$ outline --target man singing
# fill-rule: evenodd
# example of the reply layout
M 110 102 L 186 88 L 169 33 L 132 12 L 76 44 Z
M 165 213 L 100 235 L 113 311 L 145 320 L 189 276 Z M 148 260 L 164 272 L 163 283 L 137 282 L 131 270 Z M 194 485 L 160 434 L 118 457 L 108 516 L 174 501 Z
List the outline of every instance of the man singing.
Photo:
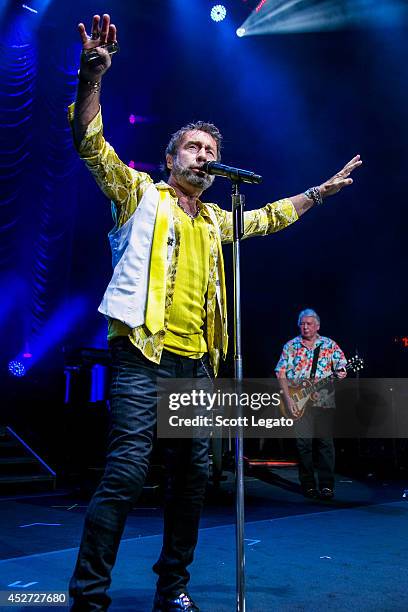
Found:
M 200 169 L 206 161 L 220 160 L 221 134 L 213 124 L 202 122 L 186 125 L 172 136 L 166 150 L 167 181 L 154 184 L 149 175 L 133 170 L 121 161 L 103 136 L 100 96 L 102 78 L 111 65 L 111 58 L 104 45 L 116 42 L 116 30 L 108 15 L 93 17 L 90 36 L 81 22 L 78 27 L 83 45 L 76 102 L 68 109 L 76 147 L 106 197 L 112 201 L 114 227 L 109 236 L 113 255 L 114 272 L 99 309 L 108 319 L 108 335 L 113 361 L 111 393 L 111 421 L 105 472 L 88 508 L 78 558 L 70 586 L 74 610 L 106 610 L 111 600 L 107 593 L 112 569 L 128 513 L 141 491 L 148 467 L 156 418 L 156 377 L 210 377 L 218 371 L 220 356 L 225 357 L 227 346 L 227 320 L 226 295 L 221 243 L 232 242 L 232 215 L 213 204 L 202 203 L 200 197 L 214 180 Z M 196 438 L 192 440 L 168 440 L 165 447 L 166 481 L 163 547 L 154 569 L 158 576 L 153 608 L 155 612 L 198 611 L 187 590 L 189 575 L 187 568 L 193 559 L 208 473 L 208 440 Z M 353 182 L 349 175 L 362 163 L 357 155 L 333 178 L 303 193 L 245 213 L 245 237 L 264 235 L 284 229 L 310 208 Z M 97 53 L 97 60 L 86 61 L 89 50 Z

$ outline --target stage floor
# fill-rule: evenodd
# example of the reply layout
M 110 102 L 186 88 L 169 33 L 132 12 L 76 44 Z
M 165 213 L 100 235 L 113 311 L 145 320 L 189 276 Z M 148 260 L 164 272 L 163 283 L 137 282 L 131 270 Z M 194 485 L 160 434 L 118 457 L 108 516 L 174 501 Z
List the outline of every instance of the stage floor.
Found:
M 403 484 L 394 482 L 358 481 L 338 475 L 335 500 L 328 502 L 308 501 L 299 494 L 294 469 L 282 469 L 277 472 L 264 471 L 260 477 L 246 477 L 246 587 L 248 612 L 295 611 L 316 612 L 321 610 L 408 611 L 408 556 L 406 552 L 408 537 L 408 503 L 401 498 Z M 0 591 L 65 591 L 75 561 L 86 503 L 77 497 L 62 491 L 52 495 L 0 499 L 0 517 L 2 528 L 0 551 Z M 190 591 L 203 612 L 231 612 L 235 610 L 235 558 L 233 482 L 230 476 L 219 491 L 209 489 L 195 561 L 191 568 L 192 577 Z M 150 569 L 159 554 L 161 543 L 161 510 L 151 493 L 129 517 L 114 573 L 111 591 L 113 611 L 150 612 L 156 578 Z M 24 609 L 13 604 L 12 609 Z

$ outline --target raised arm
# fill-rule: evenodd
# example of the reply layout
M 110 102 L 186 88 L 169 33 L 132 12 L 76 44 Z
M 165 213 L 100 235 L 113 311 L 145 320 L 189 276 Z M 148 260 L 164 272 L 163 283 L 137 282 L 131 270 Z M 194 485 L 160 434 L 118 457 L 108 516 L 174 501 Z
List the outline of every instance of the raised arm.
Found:
M 362 161 L 359 154 L 352 159 L 338 172 L 332 177 L 323 183 L 318 187 L 311 188 L 304 193 L 294 196 L 290 198 L 297 212 L 299 217 L 315 204 L 322 204 L 324 199 L 339 192 L 343 188 L 353 183 L 353 179 L 349 177 L 353 171 L 362 165 Z
M 82 141 L 88 127 L 99 111 L 101 82 L 104 75 L 111 66 L 111 58 L 108 52 L 101 45 L 117 41 L 116 26 L 110 23 L 110 15 L 104 14 L 102 20 L 99 15 L 94 15 L 91 28 L 91 35 L 88 36 L 84 23 L 78 23 L 78 30 L 81 36 L 82 48 L 80 67 L 78 75 L 79 79 L 75 107 L 73 126 L 74 136 L 77 148 Z M 94 49 L 100 58 L 87 62 L 84 51 Z
M 337 173 L 318 187 L 314 187 L 301 194 L 283 199 L 256 210 L 244 212 L 244 237 L 267 235 L 283 229 L 295 221 L 314 205 L 323 203 L 324 199 L 339 192 L 343 187 L 353 184 L 350 174 L 362 164 L 359 154 L 351 160 Z M 232 219 L 232 213 L 213 205 L 221 232 L 221 239 L 223 243 L 231 242 L 233 238 Z
M 84 24 L 80 23 L 78 27 L 82 42 L 83 48 L 81 56 L 76 102 L 68 107 L 68 116 L 73 132 L 74 141 L 80 156 L 87 166 L 106 197 L 110 199 L 115 205 L 115 223 L 122 225 L 133 213 L 137 207 L 144 192 L 152 181 L 151 177 L 145 173 L 136 171 L 120 160 L 112 146 L 104 139 L 102 117 L 100 109 L 100 91 L 102 78 L 111 65 L 111 56 L 101 45 L 117 42 L 116 35 L 116 27 L 110 23 L 110 15 L 103 15 L 102 22 L 99 16 L 95 15 L 92 21 L 91 37 L 87 34 Z M 91 49 L 99 56 L 91 61 L 86 61 L 85 52 Z

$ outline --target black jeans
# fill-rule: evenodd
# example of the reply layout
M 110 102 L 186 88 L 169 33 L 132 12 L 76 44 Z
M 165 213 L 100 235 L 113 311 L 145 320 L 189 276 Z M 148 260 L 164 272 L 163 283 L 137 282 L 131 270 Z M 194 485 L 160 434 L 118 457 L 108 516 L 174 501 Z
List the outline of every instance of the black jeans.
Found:
M 185 358 L 163 350 L 161 364 L 150 362 L 125 338 L 117 338 L 112 342 L 111 349 L 113 362 L 110 405 L 111 418 L 106 468 L 101 481 L 88 507 L 77 562 L 70 583 L 70 595 L 74 598 L 73 611 L 106 610 L 112 600 L 106 592 L 111 582 L 111 574 L 128 513 L 141 492 L 148 468 L 156 420 L 156 378 L 205 378 L 212 375 L 207 356 L 199 360 Z M 208 476 L 208 439 L 164 439 L 165 484 L 164 530 L 162 551 L 153 569 L 158 575 L 157 588 L 161 594 L 178 594 L 184 590 L 190 577 L 187 567 L 192 561 L 198 535 L 199 522 Z
M 330 435 L 333 425 L 334 409 L 326 409 L 312 406 L 305 411 L 304 417 L 295 425 L 297 436 L 296 441 L 299 457 L 299 479 L 303 490 L 307 490 L 311 488 L 316 488 L 314 453 L 314 446 L 317 453 L 317 470 L 319 489 L 327 487 L 333 489 L 334 485 L 335 451 L 333 439 Z

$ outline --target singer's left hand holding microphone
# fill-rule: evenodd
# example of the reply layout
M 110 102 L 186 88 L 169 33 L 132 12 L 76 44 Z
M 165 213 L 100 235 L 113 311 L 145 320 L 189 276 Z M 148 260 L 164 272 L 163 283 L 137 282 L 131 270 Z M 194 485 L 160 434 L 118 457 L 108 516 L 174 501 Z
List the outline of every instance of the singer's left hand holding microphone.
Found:
M 116 26 L 110 23 L 110 15 L 104 14 L 101 21 L 100 15 L 94 15 L 91 28 L 91 34 L 88 36 L 84 23 L 78 23 L 78 30 L 80 34 L 83 47 L 83 53 L 81 54 L 80 73 L 82 79 L 95 82 L 100 80 L 110 67 L 112 61 L 110 55 L 103 45 L 117 42 L 117 33 Z M 99 57 L 95 60 L 90 62 L 86 61 L 86 51 L 95 50 Z

